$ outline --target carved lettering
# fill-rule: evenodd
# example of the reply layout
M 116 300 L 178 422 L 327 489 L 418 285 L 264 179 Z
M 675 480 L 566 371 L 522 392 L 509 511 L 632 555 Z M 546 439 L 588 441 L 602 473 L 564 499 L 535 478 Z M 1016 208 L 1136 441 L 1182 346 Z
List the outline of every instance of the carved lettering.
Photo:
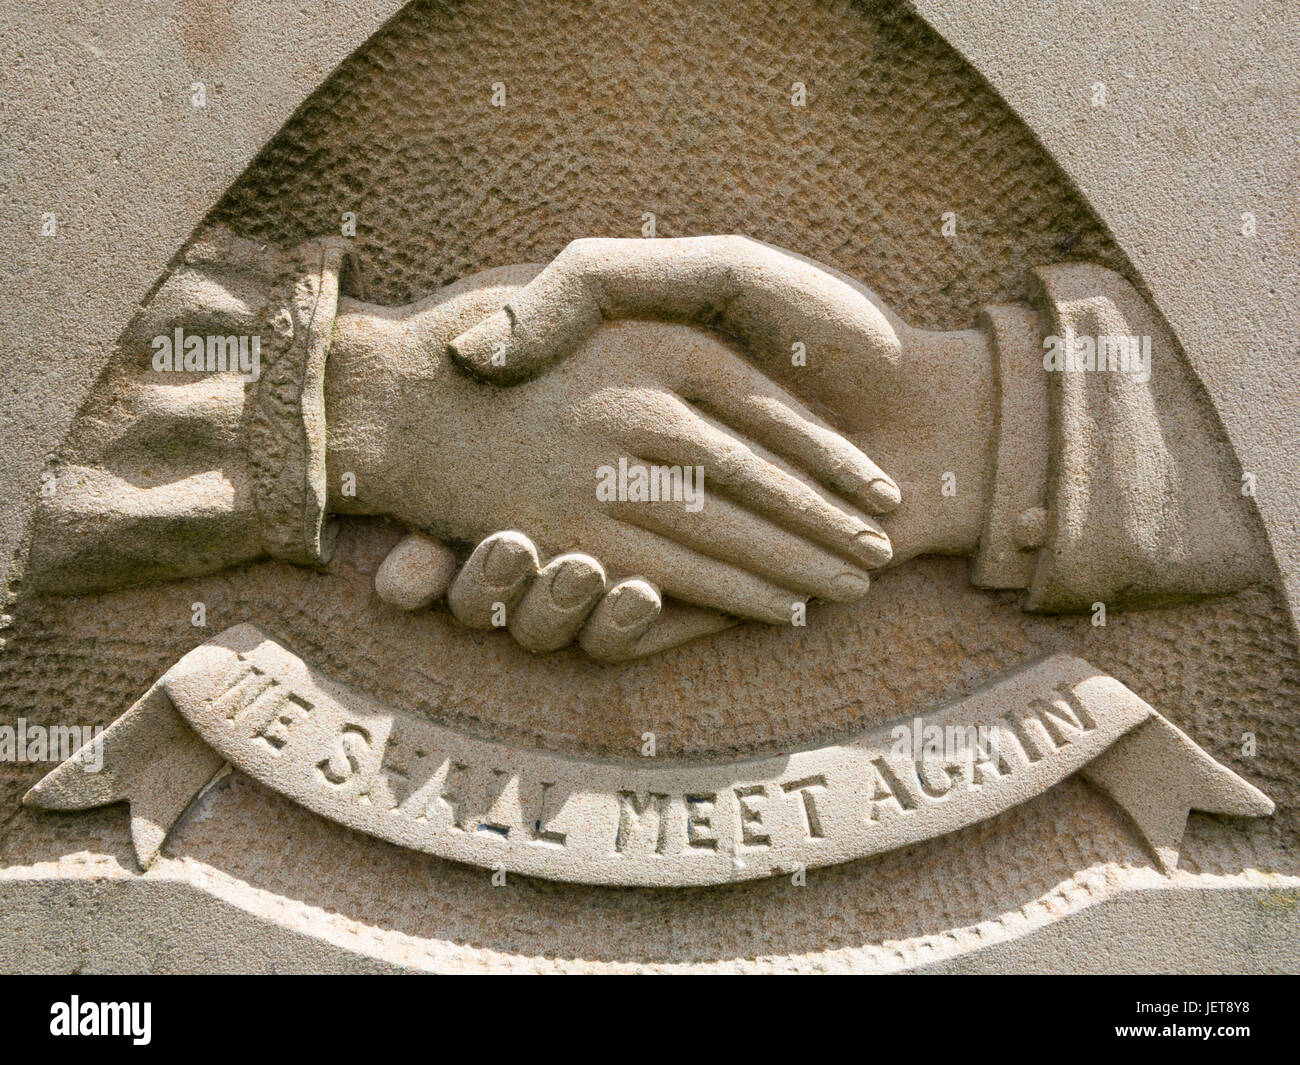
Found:
M 713 827 L 711 823 L 712 813 L 717 798 L 716 793 L 686 795 L 685 799 L 687 814 L 686 830 L 688 846 L 701 849 L 716 850 L 719 843 L 713 834 Z
M 797 794 L 801 800 L 804 816 L 805 830 L 809 839 L 818 839 L 825 838 L 818 810 L 812 792 L 827 787 L 824 775 L 817 775 L 782 784 L 783 791 L 787 794 Z
M 486 788 L 484 805 L 485 813 L 478 826 L 478 831 L 492 833 L 504 839 L 509 836 L 511 826 L 491 816 L 499 802 L 511 778 L 507 771 L 499 769 L 492 769 Z
M 292 727 L 311 713 L 313 707 L 311 703 L 292 692 L 277 690 L 277 707 L 255 734 L 255 738 L 265 744 L 277 756 L 289 741 L 289 731 Z
M 755 806 L 759 797 L 766 799 L 766 789 L 762 784 L 746 786 L 738 787 L 734 789 L 738 807 L 741 842 L 745 846 L 765 847 L 770 845 L 770 836 L 765 832 L 759 831 L 763 826 L 761 811 Z
M 339 786 L 347 783 L 355 777 L 360 769 L 361 764 L 360 757 L 369 749 L 371 737 L 367 730 L 358 725 L 349 724 L 344 726 L 337 740 L 336 745 L 327 758 L 317 763 L 316 768 L 321 777 L 329 784 Z
M 216 696 L 213 703 L 214 709 L 228 721 L 235 722 L 274 684 L 274 680 L 256 666 L 240 660 L 240 667 L 235 679 L 227 688 Z
M 871 776 L 872 790 L 870 801 L 871 807 L 867 816 L 868 821 L 877 821 L 881 804 L 893 800 L 901 813 L 917 809 L 919 797 L 901 780 L 885 756 L 878 756 L 872 760 L 871 766 L 875 771 Z
M 464 781 L 469 772 L 469 766 L 465 763 L 453 761 L 448 769 L 439 798 L 452 815 L 452 828 L 461 831 L 466 831 L 469 811 L 467 799 L 463 786 Z
M 916 762 L 916 772 L 923 794 L 930 799 L 941 800 L 947 798 L 958 784 L 964 781 L 969 782 L 969 769 L 972 764 L 970 760 L 946 760 L 924 759 Z
M 547 827 L 548 815 L 548 792 L 556 785 L 552 782 L 542 782 L 539 788 L 536 815 L 532 825 L 531 838 L 533 842 L 544 843 L 562 846 L 566 843 L 567 833 L 557 831 Z
M 654 854 L 664 854 L 666 850 L 668 821 L 667 814 L 669 798 L 668 794 L 651 792 L 643 799 L 633 791 L 621 790 L 617 794 L 618 810 L 618 828 L 615 844 L 616 853 L 626 853 L 633 838 L 644 834 L 639 831 L 645 822 L 653 820 L 655 835 Z
M 173 730 L 177 712 L 220 754 L 266 785 L 354 828 L 431 853 L 524 873 L 601 883 L 706 884 L 770 874 L 772 869 L 806 868 L 904 846 L 998 813 L 1080 770 L 1121 804 L 1135 786 L 1125 777 L 1132 755 L 1110 756 L 1112 745 L 1154 743 L 1171 728 L 1137 697 L 1070 655 L 1044 660 L 931 715 L 884 724 L 840 744 L 745 762 L 631 767 L 516 750 L 382 707 L 358 694 L 343 701 L 307 667 L 253 629 L 240 626 L 195 653 L 195 674 L 181 661 L 161 686 L 169 698 L 139 706 L 137 717 L 154 713 Z M 1267 813 L 1272 805 L 1224 769 L 1220 783 L 1237 789 L 1240 808 Z M 254 661 L 237 660 L 232 643 L 253 648 Z M 299 785 L 304 774 L 320 786 L 305 794 Z M 762 862 L 741 860 L 758 849 L 767 852 Z M 1150 822 L 1160 834 L 1174 821 Z

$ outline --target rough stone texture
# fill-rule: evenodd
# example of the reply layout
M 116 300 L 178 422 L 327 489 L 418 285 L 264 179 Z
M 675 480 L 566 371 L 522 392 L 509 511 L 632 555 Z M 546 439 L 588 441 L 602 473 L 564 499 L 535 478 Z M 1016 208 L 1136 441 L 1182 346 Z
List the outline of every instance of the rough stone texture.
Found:
M 180 826 L 153 881 L 183 880 L 283 928 L 302 928 L 349 951 L 414 966 L 560 968 L 710 964 L 739 968 L 902 968 L 1030 933 L 1042 945 L 1065 914 L 1074 927 L 1103 901 L 1133 887 L 1256 885 L 1255 922 L 1214 903 L 1207 950 L 1244 968 L 1295 968 L 1284 930 L 1294 928 L 1297 738 L 1291 715 L 1300 675 L 1283 591 L 1259 589 L 1207 604 L 1112 616 L 1109 626 L 1020 614 L 1013 596 L 973 591 L 959 562 L 927 559 L 881 577 L 864 607 L 828 606 L 799 634 L 742 626 L 686 649 L 607 675 L 575 652 L 534 660 L 499 635 L 457 630 L 443 614 L 397 615 L 373 595 L 372 575 L 399 530 L 352 519 L 328 575 L 271 562 L 175 586 L 24 604 L 15 612 L 4 676 L 6 711 L 49 722 L 75 704 L 81 721 L 110 721 L 197 639 L 242 620 L 265 626 L 351 684 L 487 738 L 622 758 L 652 729 L 667 757 L 760 753 L 836 735 L 961 693 L 1038 653 L 1068 648 L 1119 678 L 1280 804 L 1276 818 L 1256 824 L 1193 815 L 1179 874 L 1164 881 L 1114 807 L 1077 779 L 993 820 L 898 853 L 830 869 L 799 890 L 783 881 L 680 893 L 562 887 L 522 879 L 495 890 L 481 873 L 343 832 L 236 775 L 215 788 Z M 330 230 L 342 209 L 358 212 L 362 267 L 355 295 L 397 303 L 484 266 L 549 258 L 574 236 L 636 234 L 643 210 L 656 213 L 661 235 L 740 231 L 798 249 L 864 279 L 915 325 L 969 326 L 980 304 L 1024 298 L 1029 266 L 1085 258 L 1138 276 L 1024 126 L 920 20 L 895 8 L 735 6 L 719 14 L 683 5 L 612 5 L 591 22 L 577 3 L 542 20 L 528 11 L 415 5 L 342 69 L 275 140 L 213 216 L 250 234 L 287 242 Z M 121 810 L 69 817 L 17 813 L 14 801 L 43 768 L 5 766 L 5 886 L 30 875 L 123 879 L 131 866 Z M 1248 469 L 1269 450 L 1249 432 L 1245 385 L 1222 391 Z M 996 965 L 1095 967 L 1086 950 L 1029 947 Z M 195 956 L 155 948 L 133 956 L 102 956 L 97 967 L 195 966 Z M 1241 262 L 1210 278 L 1183 317 L 1234 287 Z M 1294 346 L 1295 332 L 1247 292 L 1239 305 Z M 482 84 L 500 76 L 517 108 L 493 113 Z M 1015 70 L 1041 71 L 1041 53 L 1018 36 Z M 1193 360 L 1204 375 L 1215 332 L 1198 325 Z M 806 80 L 813 105 L 801 113 L 787 107 L 790 81 Z M 1269 419 L 1258 432 L 1282 441 L 1300 420 Z M 938 237 L 942 210 L 962 219 L 957 241 Z M 189 603 L 208 602 L 208 628 L 189 627 Z M 1243 731 L 1262 737 L 1258 759 L 1240 757 Z M 470 654 L 481 668 L 448 675 L 444 665 Z M 1275 518 L 1296 508 L 1285 496 L 1261 503 Z M 1145 199 L 1128 189 L 1122 205 L 1132 220 Z M 567 106 L 576 79 L 588 86 L 581 109 Z M 59 392 L 64 424 L 79 397 Z M 137 618 L 175 619 L 143 633 Z M 1153 273 L 1175 274 L 1167 251 Z M 1152 231 L 1179 229 L 1167 216 Z
M 0 473 L 5 504 L 0 513 L 0 571 L 7 579 L 12 553 L 21 548 L 42 463 L 58 446 L 129 317 L 213 202 L 322 79 L 401 5 L 395 0 L 360 0 L 305 18 L 298 2 L 174 3 L 157 0 L 137 4 L 60 2 L 37 5 L 9 3 L 0 6 L 0 98 L 6 102 L 0 173 L 0 240 L 7 264 L 0 274 L 0 322 L 8 369 L 0 411 L 0 430 L 12 453 Z M 41 238 L 42 215 L 50 211 L 59 219 L 58 238 Z M 193 82 L 204 83 L 208 106 L 196 109 L 190 102 Z
M 1106 224 L 1173 329 L 1212 400 L 1243 466 L 1264 486 L 1257 496 L 1291 603 L 1300 601 L 1300 527 L 1291 519 L 1300 505 L 1300 481 L 1292 458 L 1300 448 L 1300 394 L 1291 384 L 1300 327 L 1300 275 L 1293 268 L 1300 227 L 1294 174 L 1300 147 L 1293 103 L 1300 91 L 1300 9 L 1286 4 L 1263 14 L 1255 4 L 1072 4 L 1066 18 L 1055 7 L 914 0 L 914 7 L 988 80 L 1028 126 Z M 1108 86 L 1107 106 L 1093 109 L 1089 97 L 1097 80 Z M 1255 217 L 1255 235 L 1243 235 L 1243 215 Z
M 5 683 L 32 721 L 51 721 L 71 685 L 82 720 L 109 723 L 194 642 L 228 624 L 250 619 L 374 697 L 424 710 L 447 706 L 440 719 L 475 734 L 532 747 L 628 757 L 644 729 L 657 730 L 665 757 L 770 752 L 792 742 L 816 742 L 954 694 L 1040 653 L 1067 646 L 1135 689 L 1163 684 L 1162 708 L 1217 760 L 1250 778 L 1280 805 L 1273 819 L 1244 822 L 1192 815 L 1176 883 L 1212 887 L 1231 876 L 1284 895 L 1295 892 L 1296 726 L 1279 716 L 1300 676 L 1285 630 L 1283 607 L 1267 593 L 1252 592 L 1213 604 L 1117 616 L 1104 631 L 1081 619 L 1037 619 L 968 586 L 962 562 L 920 561 L 876 580 L 869 612 L 836 606 L 840 623 L 812 624 L 777 651 L 774 631 L 747 625 L 710 639 L 703 665 L 686 673 L 680 664 L 689 647 L 625 668 L 616 682 L 575 651 L 533 659 L 501 634 L 460 630 L 444 615 L 394 612 L 373 594 L 372 573 L 399 531 L 372 538 L 360 527 L 345 532 L 330 577 L 277 563 L 254 603 L 251 572 L 232 573 L 187 585 L 52 603 L 28 619 L 41 656 Z M 336 928 L 389 928 L 421 941 L 435 940 L 436 965 L 493 965 L 499 952 L 544 969 L 564 958 L 659 963 L 766 957 L 777 967 L 815 968 L 848 949 L 847 959 L 893 959 L 893 965 L 1016 935 L 1154 876 L 1150 857 L 1115 806 L 1077 778 L 991 821 L 897 853 L 818 871 L 801 890 L 786 879 L 678 893 L 577 887 L 511 878 L 509 891 L 492 888 L 485 873 L 343 831 L 242 777 L 231 777 L 181 823 L 164 851 L 172 860 L 148 877 L 181 867 L 225 885 L 244 908 L 281 915 L 303 905 L 338 915 Z M 26 765 L 8 777 L 4 864 L 16 870 L 70 855 L 103 855 L 101 869 L 123 876 L 135 868 L 123 809 L 77 814 L 19 814 L 16 800 L 45 769 Z M 781 687 L 727 660 L 741 651 L 795 675 Z M 148 639 L 128 619 L 145 603 L 177 625 Z M 466 651 L 480 655 L 481 672 L 448 679 L 439 665 Z M 1248 727 L 1270 738 L 1255 761 L 1240 758 L 1239 731 Z M 209 631 L 189 628 L 189 605 L 195 596 L 209 603 Z M 587 680 L 558 699 L 552 669 Z M 893 669 L 874 649 L 892 645 L 910 669 Z M 683 691 L 699 709 L 689 715 L 669 710 Z M 1283 904 L 1261 911 L 1265 920 L 1288 921 L 1291 911 Z M 1224 687 L 1222 676 L 1240 670 L 1260 679 Z M 1269 953 L 1265 967 L 1293 968 L 1285 953 Z M 959 675 L 922 664 L 960 659 Z M 360 642 L 353 648 L 325 633 L 345 631 Z M 427 649 L 416 656 L 396 650 L 408 640 Z M 105 634 L 102 618 L 107 611 L 122 620 Z M 1251 942 L 1288 943 L 1279 931 Z M 693 913 L 686 925 L 673 916 L 683 904 Z M 709 927 L 708 940 L 697 940 L 689 927 Z M 924 601 L 945 606 L 919 615 Z M 811 673 L 809 661 L 832 665 Z
M 496 744 L 380 703 L 330 678 L 254 626 L 237 624 L 189 652 L 105 732 L 94 758 L 70 757 L 24 796 L 24 805 L 45 810 L 85 810 L 128 801 L 134 852 L 142 871 L 149 869 L 178 819 L 228 765 L 326 819 L 408 848 L 502 872 L 570 883 L 652 888 L 706 886 L 790 874 L 896 850 L 986 821 L 1079 773 L 1116 802 L 1166 872 L 1175 870 L 1189 812 L 1268 818 L 1276 807 L 1265 795 L 1213 760 L 1130 690 L 1077 657 L 1058 654 L 1020 667 L 963 699 L 948 702 L 897 730 L 889 725 L 828 744 L 755 759 L 600 761 Z M 962 751 L 944 750 L 943 736 L 958 730 L 973 737 Z
M 353 57 L 264 152 L 213 212 L 214 220 L 285 247 L 335 229 L 344 210 L 357 213 L 358 297 L 398 305 L 487 266 L 547 261 L 574 238 L 640 236 L 644 212 L 654 212 L 660 237 L 736 232 L 793 250 L 860 278 L 914 326 L 956 328 L 972 324 L 979 305 L 1025 298 L 1029 267 L 1062 260 L 1087 260 L 1122 268 L 1125 260 L 1049 158 L 954 51 L 898 4 L 669 4 L 560 2 L 540 9 L 525 0 L 411 4 L 370 47 Z M 808 107 L 790 107 L 791 85 L 800 80 L 808 88 Z M 939 234 L 945 210 L 959 215 L 958 239 Z M 490 107 L 491 84 L 506 84 L 507 107 Z

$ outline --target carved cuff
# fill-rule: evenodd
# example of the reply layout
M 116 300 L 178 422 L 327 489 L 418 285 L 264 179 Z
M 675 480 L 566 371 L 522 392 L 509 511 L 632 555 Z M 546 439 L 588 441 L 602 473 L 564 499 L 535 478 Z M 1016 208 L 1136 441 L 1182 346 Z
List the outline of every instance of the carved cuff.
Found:
M 993 589 L 1029 588 L 1044 533 L 1049 449 L 1048 384 L 1042 361 L 1043 324 L 1038 314 L 1025 304 L 986 307 L 979 321 L 989 339 L 997 387 L 995 418 L 996 459 L 980 543 L 971 560 L 970 575 L 973 585 Z
M 1121 275 L 1093 264 L 1074 263 L 1036 269 L 1039 303 L 1050 316 L 1053 373 L 1044 369 L 1051 411 L 1051 463 L 1048 482 L 1048 515 L 1025 606 L 1028 611 L 1058 613 L 1090 610 L 1097 601 L 1113 606 L 1149 605 L 1234 591 L 1268 575 L 1268 554 L 1252 501 L 1239 493 L 1240 474 L 1199 386 L 1184 363 L 1173 333 L 1142 296 Z
M 332 553 L 335 530 L 326 523 L 326 429 L 324 411 L 324 369 L 338 303 L 340 273 L 346 252 L 343 241 L 335 239 L 314 240 L 287 251 L 274 251 L 221 230 L 194 244 L 185 256 L 189 264 L 251 270 L 265 275 L 268 297 L 263 314 L 260 376 L 252 388 L 247 417 L 246 456 L 252 477 L 259 530 L 265 551 L 273 557 L 300 564 L 323 564 Z

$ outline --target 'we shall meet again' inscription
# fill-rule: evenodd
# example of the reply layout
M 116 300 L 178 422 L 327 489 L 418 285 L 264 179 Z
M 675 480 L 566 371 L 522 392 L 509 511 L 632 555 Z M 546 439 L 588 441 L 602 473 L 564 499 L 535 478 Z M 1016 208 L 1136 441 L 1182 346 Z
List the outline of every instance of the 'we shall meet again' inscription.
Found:
M 406 846 L 494 868 L 589 882 L 631 884 L 694 884 L 765 876 L 892 849 L 990 816 L 1055 783 L 1095 757 L 1147 717 L 1150 708 L 1125 688 L 1076 659 L 1056 658 L 987 691 L 898 726 L 890 725 L 834 746 L 754 760 L 698 765 L 584 761 L 483 741 L 383 706 L 328 681 L 272 641 L 244 639 L 240 649 L 208 647 L 217 658 L 204 669 L 213 684 L 195 712 L 181 710 L 205 740 L 251 775 L 318 812 Z M 956 734 L 975 740 L 954 755 L 949 745 L 925 741 Z M 1103 695 L 1104 714 L 1089 708 Z
M 592 760 L 486 741 L 387 706 L 330 679 L 251 625 L 240 624 L 189 652 L 103 734 L 103 775 L 75 755 L 46 776 L 24 800 L 45 808 L 83 809 L 125 799 L 131 803 L 133 842 L 142 865 L 148 866 L 174 822 L 225 761 L 279 793 L 331 820 L 405 847 L 503 872 L 597 884 L 667 886 L 702 885 L 791 873 L 885 852 L 989 818 L 1080 772 L 1126 809 L 1164 868 L 1174 867 L 1188 809 L 1262 817 L 1274 809 L 1267 797 L 1212 759 L 1128 688 L 1077 658 L 1060 654 L 1025 666 L 959 700 L 826 746 L 756 759 L 706 763 Z M 1159 773 L 1166 786 L 1151 788 L 1151 772 Z

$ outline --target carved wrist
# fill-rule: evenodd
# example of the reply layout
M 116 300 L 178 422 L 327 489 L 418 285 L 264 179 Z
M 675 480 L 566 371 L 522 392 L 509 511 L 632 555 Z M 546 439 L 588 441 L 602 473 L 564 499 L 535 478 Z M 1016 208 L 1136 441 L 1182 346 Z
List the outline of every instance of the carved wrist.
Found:
M 328 510 L 332 513 L 371 514 L 389 513 L 392 503 L 388 487 L 389 471 L 397 458 L 390 454 L 390 433 L 400 389 L 385 352 L 391 352 L 397 338 L 392 319 L 354 301 L 342 300 L 325 372 L 325 403 L 327 435 Z
M 899 331 L 903 347 L 902 384 L 890 403 L 883 404 L 873 428 L 864 437 L 867 452 L 899 482 L 904 504 L 881 520 L 895 547 L 894 564 L 923 554 L 970 555 L 978 548 L 991 478 L 995 388 L 988 339 L 980 330 L 942 332 L 907 329 Z

